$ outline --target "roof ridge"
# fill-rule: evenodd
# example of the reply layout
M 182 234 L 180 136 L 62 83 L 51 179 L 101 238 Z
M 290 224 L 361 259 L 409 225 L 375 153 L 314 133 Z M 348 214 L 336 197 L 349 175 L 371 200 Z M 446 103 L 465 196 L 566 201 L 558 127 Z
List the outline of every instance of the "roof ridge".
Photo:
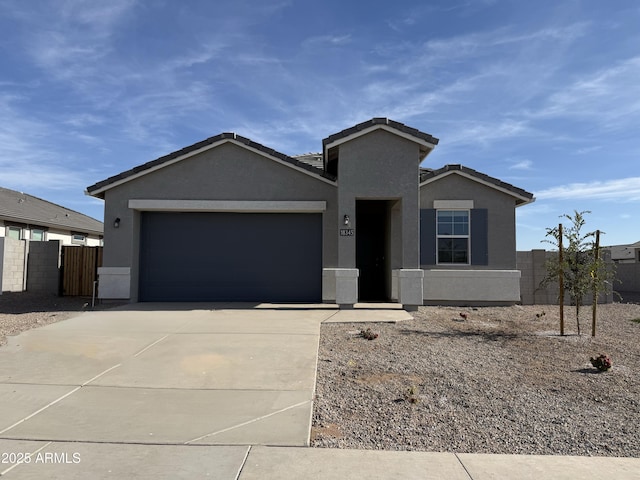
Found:
M 386 125 L 396 130 L 426 141 L 436 146 L 439 142 L 439 139 L 427 133 L 408 126 L 400 122 L 395 121 L 386 117 L 374 117 L 370 119 L 330 135 L 322 140 L 323 146 L 324 146 L 337 140 L 348 136 L 376 125 Z

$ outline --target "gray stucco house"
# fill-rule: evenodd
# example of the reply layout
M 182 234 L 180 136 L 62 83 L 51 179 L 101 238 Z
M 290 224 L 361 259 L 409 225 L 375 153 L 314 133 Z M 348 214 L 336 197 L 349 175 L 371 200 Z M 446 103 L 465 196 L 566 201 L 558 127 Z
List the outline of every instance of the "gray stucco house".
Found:
M 322 156 L 290 157 L 233 133 L 223 133 L 91 185 L 86 192 L 105 201 L 104 265 L 100 270 L 100 297 L 136 301 L 216 301 L 331 302 L 347 307 L 361 301 L 396 301 L 409 308 L 427 303 L 452 304 L 514 303 L 520 300 L 519 273 L 516 267 L 515 208 L 533 201 L 533 194 L 458 164 L 437 169 L 421 169 L 420 164 L 439 142 L 434 136 L 385 118 L 375 118 L 324 138 Z

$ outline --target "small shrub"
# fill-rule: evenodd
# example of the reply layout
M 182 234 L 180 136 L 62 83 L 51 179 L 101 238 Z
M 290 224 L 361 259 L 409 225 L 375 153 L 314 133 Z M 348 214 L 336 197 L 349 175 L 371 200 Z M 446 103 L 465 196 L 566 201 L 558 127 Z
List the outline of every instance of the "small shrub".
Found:
M 367 330 L 361 330 L 360 332 L 360 336 L 368 340 L 373 340 L 377 338 L 378 338 L 378 333 L 373 332 L 370 328 L 365 329 Z
M 612 368 L 612 361 L 606 354 L 602 354 L 597 357 L 590 359 L 591 364 L 596 368 L 601 371 L 606 371 Z
M 404 395 L 404 399 L 410 403 L 414 404 L 419 402 L 419 389 L 417 386 L 413 385 L 407 389 Z
M 640 324 L 640 318 L 635 318 L 637 319 L 633 319 L 630 321 Z

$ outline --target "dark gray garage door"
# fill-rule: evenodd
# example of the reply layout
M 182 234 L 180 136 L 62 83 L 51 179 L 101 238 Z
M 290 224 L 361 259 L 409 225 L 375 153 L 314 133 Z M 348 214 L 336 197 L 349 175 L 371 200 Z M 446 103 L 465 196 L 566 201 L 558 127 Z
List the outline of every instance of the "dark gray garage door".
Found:
M 281 302 L 316 302 L 321 300 L 322 260 L 322 214 L 262 213 L 186 213 L 142 212 L 141 227 L 139 297 L 141 301 L 258 301 Z

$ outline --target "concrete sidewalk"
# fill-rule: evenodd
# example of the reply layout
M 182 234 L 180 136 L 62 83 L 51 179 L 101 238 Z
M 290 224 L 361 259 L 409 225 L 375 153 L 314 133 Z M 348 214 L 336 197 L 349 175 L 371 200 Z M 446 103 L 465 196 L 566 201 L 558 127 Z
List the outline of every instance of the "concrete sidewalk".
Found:
M 625 480 L 640 480 L 640 459 L 624 458 L 464 454 L 425 452 L 401 452 L 358 450 L 318 449 L 301 447 L 158 445 L 42 442 L 10 440 L 0 440 L 0 452 L 29 453 L 28 462 L 23 464 L 0 463 L 0 475 L 8 480 L 63 479 L 67 480 L 129 478 L 177 479 L 208 478 L 220 480 L 297 480 L 301 479 L 354 480 L 366 479 L 475 480 L 584 480 L 588 479 Z

